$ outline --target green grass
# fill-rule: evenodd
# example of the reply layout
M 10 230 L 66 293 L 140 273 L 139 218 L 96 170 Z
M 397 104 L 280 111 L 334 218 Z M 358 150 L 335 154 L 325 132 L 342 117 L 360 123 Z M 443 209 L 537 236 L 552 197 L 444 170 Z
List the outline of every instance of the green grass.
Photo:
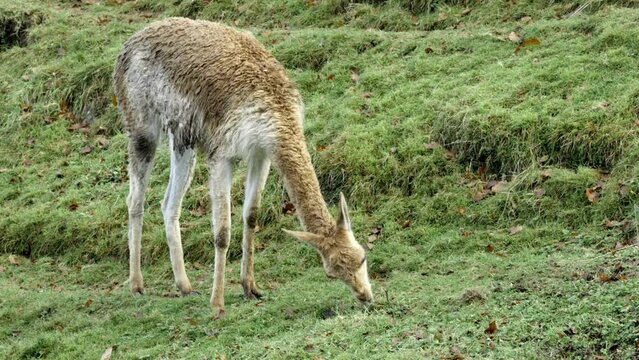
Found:
M 414 1 L 181 1 L 29 1 L 20 5 L 0 0 L 0 111 L 0 253 L 0 358 L 61 358 L 98 357 L 112 345 L 115 358 L 418 358 L 596 358 L 629 358 L 638 355 L 637 258 L 639 130 L 639 12 L 637 1 L 522 1 L 518 2 Z M 142 259 L 149 296 L 134 298 L 127 293 L 126 194 L 126 138 L 112 102 L 111 74 L 118 51 L 129 36 L 152 20 L 177 15 L 216 20 L 252 30 L 285 66 L 303 94 L 306 105 L 306 134 L 323 192 L 333 209 L 341 190 L 349 198 L 356 235 L 363 242 L 376 226 L 384 228 L 368 257 L 377 303 L 371 310 L 359 309 L 344 285 L 326 281 L 317 255 L 308 247 L 283 237 L 280 228 L 299 228 L 296 218 L 282 214 L 281 205 L 287 198 L 276 173 L 270 175 L 260 216 L 256 265 L 258 286 L 265 290 L 266 299 L 259 303 L 243 301 L 238 283 L 244 170 L 240 164 L 233 183 L 233 228 L 229 264 L 226 320 L 213 321 L 208 307 L 213 249 L 208 210 L 205 166 L 198 165 L 192 187 L 185 200 L 181 225 L 189 274 L 201 296 L 175 298 L 159 206 L 168 176 L 168 155 L 162 147 L 147 197 Z M 542 43 L 520 49 L 507 38 L 512 31 Z M 494 319 L 499 327 L 495 335 L 483 332 Z M 585 196 L 588 188 L 599 196 L 593 203 Z M 8 253 L 19 256 L 19 266 L 11 263 Z

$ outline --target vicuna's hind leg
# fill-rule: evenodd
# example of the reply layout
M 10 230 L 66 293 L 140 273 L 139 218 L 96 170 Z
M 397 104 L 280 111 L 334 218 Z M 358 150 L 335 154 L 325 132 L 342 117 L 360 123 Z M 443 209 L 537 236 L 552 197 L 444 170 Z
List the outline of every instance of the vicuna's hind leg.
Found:
M 183 257 L 183 252 L 179 220 L 181 212 L 182 200 L 188 189 L 192 180 L 195 162 L 195 150 L 187 148 L 180 151 L 175 150 L 173 134 L 169 134 L 169 142 L 171 158 L 171 166 L 169 182 L 162 206 L 168 245 L 170 252 L 170 257 L 176 285 L 183 295 L 192 293 L 192 288 L 189 280 L 186 274 Z
M 214 161 L 210 160 L 209 169 L 209 189 L 211 197 L 213 214 L 212 219 L 213 224 L 215 248 L 214 275 L 214 280 L 211 298 L 211 305 L 217 312 L 217 318 L 224 317 L 224 281 L 226 256 L 230 240 L 231 211 L 230 204 L 232 177 L 232 164 L 230 160 L 224 159 Z
M 157 135 L 151 132 L 129 133 L 129 142 L 128 149 L 129 161 L 128 170 L 130 181 L 130 191 L 127 199 L 129 218 L 129 228 L 128 233 L 130 260 L 130 286 L 131 290 L 134 295 L 143 294 L 144 290 L 141 268 L 141 245 L 142 229 L 144 209 L 144 196 L 148 181 L 153 165 L 154 156 L 157 146 Z
M 243 242 L 242 246 L 243 252 L 241 267 L 241 281 L 246 299 L 253 299 L 261 297 L 256 285 L 254 274 L 254 246 L 255 232 L 257 224 L 257 212 L 260 206 L 262 192 L 267 178 L 270 166 L 270 161 L 263 152 L 258 152 L 250 157 L 248 163 L 243 214 L 244 227 L 243 230 Z

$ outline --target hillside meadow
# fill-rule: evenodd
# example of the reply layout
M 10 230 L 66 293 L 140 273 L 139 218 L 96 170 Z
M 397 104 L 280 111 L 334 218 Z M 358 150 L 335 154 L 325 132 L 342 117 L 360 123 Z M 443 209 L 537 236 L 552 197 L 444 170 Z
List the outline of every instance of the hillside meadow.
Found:
M 183 1 L 163 0 L 0 0 L 0 313 L 0 359 L 52 359 L 98 358 L 109 353 L 112 359 L 348 359 L 359 358 L 382 359 L 626 359 L 639 357 L 639 180 L 639 3 L 635 0 L 489 0 L 480 2 L 460 0 L 285 0 Z M 335 214 L 340 191 L 348 197 L 355 235 L 369 250 L 368 265 L 376 301 L 369 309 L 359 306 L 343 283 L 327 280 L 318 255 L 308 246 L 285 237 L 281 228 L 300 229 L 278 175 L 272 169 L 258 218 L 256 280 L 265 297 L 258 301 L 244 301 L 239 280 L 244 164 L 237 164 L 233 186 L 233 229 L 227 269 L 226 318 L 215 321 L 209 305 L 214 250 L 204 161 L 198 161 L 193 184 L 185 199 L 181 222 L 187 271 L 199 295 L 180 298 L 173 282 L 160 207 L 169 173 L 166 140 L 160 148 L 147 196 L 142 250 L 146 295 L 133 298 L 128 290 L 126 137 L 118 115 L 110 77 L 122 42 L 148 23 L 171 16 L 207 19 L 250 30 L 286 68 L 304 96 L 306 108 L 305 133 L 325 199 Z

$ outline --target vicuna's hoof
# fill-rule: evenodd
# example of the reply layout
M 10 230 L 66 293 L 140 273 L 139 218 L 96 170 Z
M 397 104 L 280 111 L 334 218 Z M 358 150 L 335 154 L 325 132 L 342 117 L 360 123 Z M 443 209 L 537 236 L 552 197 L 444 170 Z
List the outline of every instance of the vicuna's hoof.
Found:
M 141 286 L 132 286 L 131 288 L 131 292 L 133 296 L 140 296 L 144 295 L 144 288 Z
M 220 320 L 224 318 L 225 316 L 225 311 L 224 309 L 220 309 L 217 311 L 217 315 L 214 318 L 214 320 Z
M 260 299 L 262 298 L 262 294 L 258 291 L 254 289 L 246 288 L 244 290 L 244 297 L 248 300 L 253 300 Z
M 194 290 L 188 293 L 182 293 L 182 296 L 186 297 L 187 296 L 197 296 L 201 295 L 200 292 Z
M 189 281 L 187 280 L 188 281 L 177 282 L 176 285 L 179 291 L 181 292 L 182 296 L 190 295 L 193 291 L 193 289 Z

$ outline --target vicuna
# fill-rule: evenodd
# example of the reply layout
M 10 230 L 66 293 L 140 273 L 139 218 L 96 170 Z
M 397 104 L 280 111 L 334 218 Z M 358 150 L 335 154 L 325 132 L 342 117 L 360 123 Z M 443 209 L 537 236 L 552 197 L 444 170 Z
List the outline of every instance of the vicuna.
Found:
M 167 133 L 170 147 L 170 177 L 162 208 L 175 283 L 183 295 L 193 291 L 185 271 L 179 221 L 182 201 L 193 176 L 196 146 L 204 152 L 209 170 L 209 183 L 215 244 L 214 280 L 211 302 L 219 317 L 224 315 L 224 269 L 230 238 L 231 203 L 230 199 L 233 159 L 244 158 L 248 164 L 243 212 L 243 253 L 241 265 L 241 281 L 246 298 L 260 297 L 255 281 L 253 263 L 256 214 L 271 162 L 280 171 L 286 189 L 307 232 L 283 230 L 288 234 L 315 247 L 321 256 L 328 277 L 343 279 L 361 302 L 368 303 L 373 299 L 367 271 L 366 252 L 353 236 L 346 203 L 342 194 L 336 222 L 329 214 L 305 143 L 303 131 L 303 103 L 299 93 L 275 58 L 250 34 L 216 23 L 178 18 L 172 18 L 151 24 L 131 37 L 126 43 L 118 58 L 114 74 L 114 87 L 129 139 L 128 145 L 130 190 L 127 200 L 129 216 L 130 283 L 133 294 L 143 294 L 143 281 L 140 258 L 145 191 L 161 133 Z

